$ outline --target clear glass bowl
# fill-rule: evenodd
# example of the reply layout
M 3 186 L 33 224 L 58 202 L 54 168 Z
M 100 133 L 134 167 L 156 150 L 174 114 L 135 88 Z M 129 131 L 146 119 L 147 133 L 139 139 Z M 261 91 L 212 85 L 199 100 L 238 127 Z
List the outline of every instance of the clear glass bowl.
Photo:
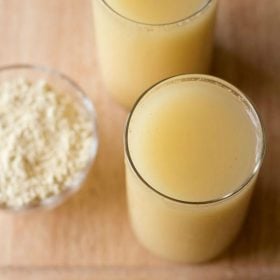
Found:
M 88 152 L 89 153 L 88 162 L 84 170 L 79 174 L 78 179 L 73 180 L 72 184 L 66 186 L 59 194 L 51 196 L 43 200 L 36 201 L 21 207 L 12 207 L 0 204 L 0 209 L 12 212 L 26 212 L 31 210 L 50 209 L 59 205 L 72 195 L 78 191 L 81 187 L 96 157 L 98 146 L 98 139 L 96 123 L 96 114 L 94 106 L 83 90 L 75 82 L 65 75 L 58 72 L 58 71 L 42 66 L 38 66 L 26 64 L 19 64 L 6 66 L 0 68 L 0 83 L 19 77 L 23 77 L 32 82 L 33 81 L 44 80 L 58 92 L 71 95 L 73 101 L 77 102 L 86 113 L 92 121 L 93 131 L 92 144 Z

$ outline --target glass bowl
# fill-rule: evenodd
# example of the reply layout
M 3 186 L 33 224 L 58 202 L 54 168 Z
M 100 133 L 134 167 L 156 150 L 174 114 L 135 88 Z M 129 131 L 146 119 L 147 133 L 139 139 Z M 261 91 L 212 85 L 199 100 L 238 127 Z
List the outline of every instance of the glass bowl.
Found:
M 10 212 L 27 212 L 32 210 L 47 209 L 51 209 L 59 205 L 75 193 L 80 189 L 96 157 L 98 146 L 98 139 L 96 123 L 96 114 L 95 109 L 91 101 L 80 87 L 80 86 L 67 76 L 55 70 L 46 67 L 26 64 L 18 64 L 0 67 L 0 83 L 22 77 L 26 78 L 30 82 L 41 80 L 45 81 L 57 92 L 70 95 L 86 114 L 92 122 L 93 134 L 91 144 L 89 151 L 88 161 L 85 168 L 76 176 L 74 178 L 71 183 L 66 186 L 57 194 L 52 195 L 45 199 L 32 202 L 23 206 L 17 207 L 9 206 L 5 204 L 0 204 L 0 209 Z

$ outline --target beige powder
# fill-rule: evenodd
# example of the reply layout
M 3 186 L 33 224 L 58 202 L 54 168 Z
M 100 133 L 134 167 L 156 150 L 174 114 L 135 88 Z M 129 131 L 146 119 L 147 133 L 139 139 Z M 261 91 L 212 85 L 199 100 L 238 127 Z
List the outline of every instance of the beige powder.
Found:
M 94 131 L 92 121 L 82 108 L 68 95 L 56 92 L 43 81 L 31 83 L 21 77 L 20 79 L 8 81 L 0 84 L 0 200 L 0 204 L 13 207 L 21 207 L 38 200 L 42 200 L 59 193 L 76 179 L 89 162 L 91 149 L 93 144 L 93 137 Z

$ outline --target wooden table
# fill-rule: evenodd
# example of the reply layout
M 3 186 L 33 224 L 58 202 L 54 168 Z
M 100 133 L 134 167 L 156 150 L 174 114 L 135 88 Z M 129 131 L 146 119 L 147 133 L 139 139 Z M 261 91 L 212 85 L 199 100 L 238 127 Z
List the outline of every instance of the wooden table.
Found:
M 37 214 L 15 215 L 0 213 L 0 279 L 49 279 L 53 280 L 96 279 L 134 279 L 138 280 L 153 279 L 280 279 L 280 15 L 280 0 L 220 0 L 213 67 L 213 73 L 235 84 L 251 97 L 262 115 L 267 134 L 268 150 L 245 226 L 237 241 L 222 257 L 210 263 L 199 266 L 180 265 L 161 260 L 151 255 L 140 246 L 133 235 L 128 223 L 125 196 L 122 139 L 123 128 L 127 113 L 117 105 L 105 94 L 97 68 L 95 53 L 91 9 L 89 0 L 0 0 L 0 65 L 15 63 L 29 63 L 42 64 L 56 68 L 74 78 L 91 97 L 96 106 L 99 118 L 100 149 L 97 160 L 82 191 L 56 210 Z

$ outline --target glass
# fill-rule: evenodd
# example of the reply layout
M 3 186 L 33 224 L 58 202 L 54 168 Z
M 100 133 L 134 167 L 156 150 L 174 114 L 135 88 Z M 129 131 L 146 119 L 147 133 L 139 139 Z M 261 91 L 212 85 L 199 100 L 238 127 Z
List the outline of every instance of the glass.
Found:
M 145 90 L 158 81 L 171 76 L 186 73 L 208 73 L 211 58 L 213 39 L 213 34 L 217 1 L 215 0 L 200 1 L 202 6 L 190 15 L 182 19 L 176 21 L 158 24 L 153 24 L 138 22 L 121 14 L 108 4 L 107 0 L 93 0 L 95 27 L 95 34 L 98 60 L 105 87 L 110 94 L 122 105 L 129 109 L 141 94 Z
M 86 167 L 71 185 L 66 186 L 64 190 L 57 195 L 54 195 L 41 201 L 37 201 L 31 204 L 19 208 L 15 208 L 3 205 L 0 205 L 0 209 L 15 213 L 18 212 L 24 212 L 42 209 L 50 209 L 59 205 L 72 195 L 78 191 L 82 185 L 95 159 L 98 147 L 98 140 L 96 122 L 96 115 L 94 106 L 90 100 L 78 84 L 65 75 L 60 73 L 57 71 L 46 67 L 24 64 L 18 64 L 2 67 L 0 69 L 0 83 L 20 77 L 24 77 L 29 81 L 33 81 L 44 80 L 56 90 L 62 93 L 69 94 L 75 103 L 76 101 L 88 115 L 92 121 L 92 123 L 94 134 L 92 141 L 91 149 L 89 151 L 89 159 Z
M 156 254 L 165 258 L 177 261 L 184 261 L 193 263 L 205 261 L 215 257 L 226 249 L 239 232 L 245 217 L 252 192 L 264 157 L 265 149 L 264 131 L 259 117 L 252 104 L 245 95 L 232 85 L 220 79 L 205 75 L 181 75 L 160 82 L 149 89 L 138 99 L 129 116 L 126 126 L 124 139 L 125 151 L 126 178 L 128 205 L 132 227 L 137 237 L 144 246 Z M 251 172 L 244 181 L 230 192 L 221 197 L 209 200 L 195 201 L 190 201 L 178 199 L 160 191 L 154 186 L 148 183 L 144 175 L 139 172 L 133 160 L 131 153 L 132 148 L 129 142 L 129 132 L 140 127 L 134 127 L 130 120 L 138 109 L 138 115 L 144 114 L 139 108 L 145 111 L 144 105 L 149 102 L 151 96 L 158 94 L 158 89 L 165 88 L 171 84 L 189 83 L 190 82 L 202 82 L 219 88 L 232 95 L 239 102 L 250 117 L 257 137 L 257 144 L 254 165 Z

